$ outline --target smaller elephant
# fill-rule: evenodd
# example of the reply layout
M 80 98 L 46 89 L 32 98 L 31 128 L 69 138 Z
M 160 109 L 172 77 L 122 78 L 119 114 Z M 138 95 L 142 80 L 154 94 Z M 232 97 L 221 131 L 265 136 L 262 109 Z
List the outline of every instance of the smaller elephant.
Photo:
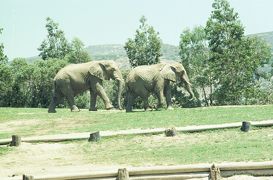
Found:
M 151 65 L 147 65 L 139 66 L 130 71 L 127 77 L 126 82 L 126 102 L 127 100 L 126 108 L 126 112 L 132 112 L 132 106 L 134 103 L 135 98 L 139 96 L 143 99 L 144 103 L 144 109 L 146 110 L 149 106 L 148 102 L 148 98 L 151 94 L 155 94 L 158 100 L 157 108 L 162 108 L 166 98 L 167 109 L 172 109 L 171 96 L 171 89 L 170 82 L 174 82 L 179 85 L 179 84 L 183 83 L 185 88 L 189 93 L 191 98 L 194 98 L 194 96 L 189 79 L 185 70 L 182 64 L 177 62 L 173 63 L 162 63 Z
M 54 90 L 51 102 L 49 106 L 48 113 L 55 113 L 56 111 L 55 109 L 58 104 L 62 102 L 64 98 L 66 98 L 70 107 L 71 111 L 79 111 L 78 107 L 75 105 L 74 98 L 77 95 L 87 90 L 91 91 L 90 92 L 90 111 L 97 111 L 96 104 L 97 95 L 101 97 L 104 103 L 107 110 L 112 109 L 113 107 L 102 85 L 103 80 L 108 80 L 113 79 L 117 81 L 118 87 L 118 91 L 117 96 L 119 109 L 121 109 L 121 105 L 120 100 L 124 85 L 124 81 L 120 70 L 117 65 L 114 61 L 93 61 L 85 63 L 77 64 L 72 64 L 65 67 L 60 70 L 56 75 L 54 79 Z

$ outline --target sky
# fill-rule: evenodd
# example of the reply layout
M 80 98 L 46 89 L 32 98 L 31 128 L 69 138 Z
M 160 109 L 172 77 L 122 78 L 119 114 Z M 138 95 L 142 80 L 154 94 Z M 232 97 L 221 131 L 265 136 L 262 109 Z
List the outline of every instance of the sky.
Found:
M 10 60 L 17 57 L 28 57 L 37 56 L 39 53 L 37 49 L 45 38 L 47 34 L 45 26 L 46 22 L 46 17 L 51 17 L 55 22 L 59 23 L 59 27 L 64 31 L 67 39 L 71 40 L 75 37 L 79 38 L 86 46 L 102 44 L 124 44 L 128 38 L 133 38 L 136 30 L 140 24 L 139 19 L 143 14 L 147 19 L 147 23 L 152 26 L 158 31 L 163 43 L 178 45 L 181 32 L 186 28 L 192 28 L 199 25 L 205 26 L 207 20 L 211 13 L 213 0 L 0 0 L 0 27 L 4 29 L 0 38 L 0 42 L 4 44 L 4 53 L 8 56 Z M 239 13 L 239 17 L 245 29 L 245 34 L 250 34 L 273 31 L 273 0 L 229 0 L 231 6 Z

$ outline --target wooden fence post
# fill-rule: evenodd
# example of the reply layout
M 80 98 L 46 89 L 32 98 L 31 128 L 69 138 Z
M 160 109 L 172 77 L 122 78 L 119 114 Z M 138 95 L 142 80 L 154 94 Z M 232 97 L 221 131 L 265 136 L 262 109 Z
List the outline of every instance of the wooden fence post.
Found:
M 89 139 L 88 140 L 89 142 L 94 141 L 96 142 L 100 140 L 101 139 L 100 134 L 100 133 L 98 130 L 97 132 L 91 133 Z
M 210 169 L 210 173 L 209 178 L 211 180 L 220 180 L 221 178 L 220 169 L 215 166 L 215 164 L 213 164 Z
M 21 143 L 21 137 L 17 135 L 12 135 L 12 140 L 10 144 L 10 146 L 19 146 Z
M 242 122 L 241 131 L 248 132 L 250 129 L 251 123 L 249 122 L 244 121 Z
M 126 168 L 122 169 L 118 169 L 118 173 L 117 180 L 129 180 L 129 173 Z
M 168 137 L 176 136 L 177 132 L 175 128 L 169 128 L 171 129 L 166 129 L 165 131 L 165 135 Z
M 34 180 L 33 176 L 31 176 L 23 175 L 23 180 Z

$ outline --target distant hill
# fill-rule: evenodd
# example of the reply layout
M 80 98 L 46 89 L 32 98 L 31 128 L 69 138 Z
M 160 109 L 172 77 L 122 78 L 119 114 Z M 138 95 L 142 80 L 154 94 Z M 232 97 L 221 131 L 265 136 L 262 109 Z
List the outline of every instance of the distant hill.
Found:
M 122 44 L 106 44 L 104 45 L 96 45 L 88 46 L 86 49 L 89 54 L 93 60 L 114 60 L 118 63 L 120 64 L 121 68 L 128 68 L 130 67 L 128 58 L 125 50 Z M 161 60 L 166 61 L 175 60 L 179 60 L 179 48 L 176 46 L 167 44 L 163 44 L 161 50 L 162 55 L 160 58 Z
M 120 65 L 122 68 L 130 67 L 129 64 L 128 58 L 122 44 L 106 44 L 102 45 L 96 45 L 88 46 L 86 49 L 92 58 L 92 60 L 113 60 L 117 61 Z M 159 58 L 164 61 L 179 61 L 180 59 L 179 54 L 179 50 L 178 46 L 176 46 L 168 44 L 163 44 L 161 50 L 162 56 Z M 273 30 L 272 32 L 268 32 L 255 34 L 247 35 L 250 36 L 256 36 L 261 38 L 268 42 L 271 47 L 273 53 Z M 30 63 L 34 62 L 38 59 L 41 59 L 37 56 L 33 56 L 35 57 L 27 58 Z M 266 71 L 269 71 L 269 64 Z M 273 58 L 272 61 L 270 62 L 273 62 Z
M 273 51 L 273 31 L 270 32 L 260 33 L 248 35 L 250 36 L 254 36 L 259 37 L 265 40 L 271 47 L 272 53 Z
M 248 35 L 248 36 L 252 37 L 256 37 L 255 36 L 260 38 L 264 40 L 271 46 L 271 51 L 273 55 L 273 31 L 270 32 L 260 33 Z M 271 74 L 272 69 L 271 64 L 273 64 L 273 56 L 267 65 L 266 63 L 262 68 L 261 66 L 258 70 L 259 75 L 260 74 L 265 74 L 263 73 L 269 74 L 267 73 Z

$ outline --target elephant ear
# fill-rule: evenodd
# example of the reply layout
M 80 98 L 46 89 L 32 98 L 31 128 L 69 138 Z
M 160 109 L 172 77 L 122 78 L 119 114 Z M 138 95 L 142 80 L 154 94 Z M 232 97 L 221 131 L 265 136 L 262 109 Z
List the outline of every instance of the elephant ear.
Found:
M 160 72 L 163 78 L 171 81 L 175 82 L 176 80 L 175 68 L 171 66 L 166 64 L 167 65 L 165 65 L 161 68 Z
M 95 76 L 100 79 L 103 80 L 105 79 L 105 75 L 103 74 L 105 74 L 102 66 L 104 66 L 100 63 L 94 63 L 96 64 L 92 64 L 89 68 L 89 73 L 94 76 Z

